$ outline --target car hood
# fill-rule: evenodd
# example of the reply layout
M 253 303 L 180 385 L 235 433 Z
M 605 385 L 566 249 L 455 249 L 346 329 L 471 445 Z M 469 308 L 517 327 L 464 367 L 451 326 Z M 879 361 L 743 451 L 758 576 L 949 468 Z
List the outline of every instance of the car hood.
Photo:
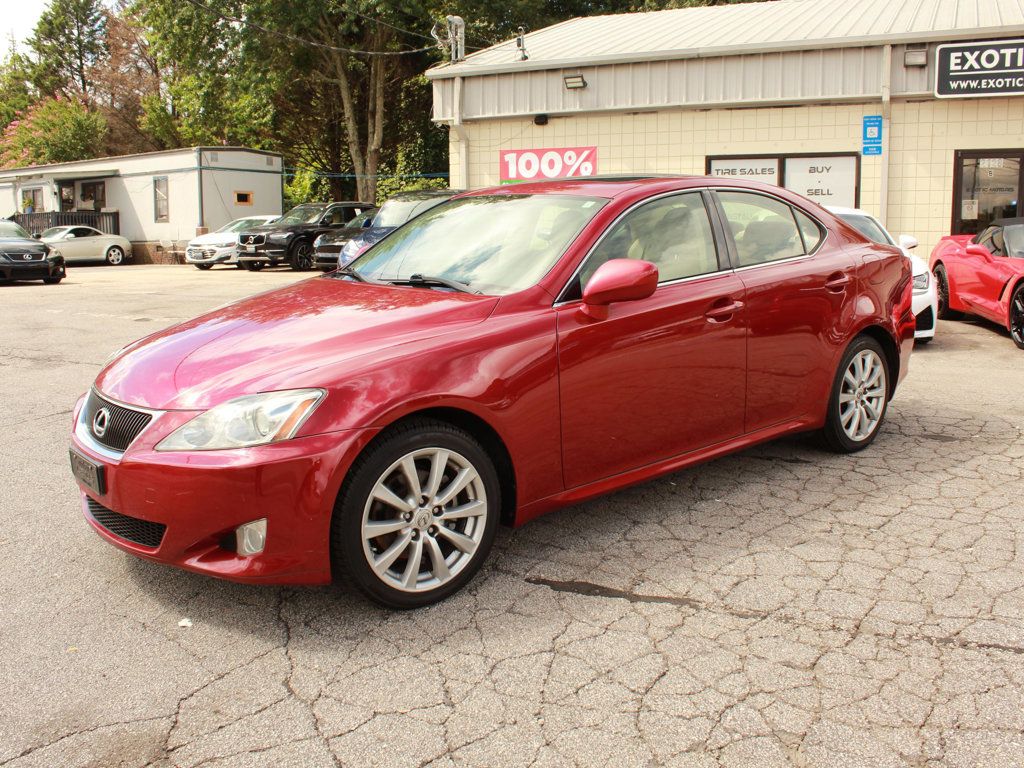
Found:
M 317 386 L 329 387 L 337 382 L 323 380 L 325 370 L 337 370 L 337 364 L 482 322 L 496 306 L 497 298 L 410 287 L 378 286 L 328 278 L 315 278 L 288 287 L 245 299 L 165 330 L 132 345 L 102 371 L 96 381 L 97 389 L 115 400 L 158 410 L 203 410 L 235 397 L 264 391 Z
M 294 233 L 304 231 L 309 231 L 317 229 L 320 225 L 313 223 L 305 223 L 284 225 L 271 223 L 263 225 L 251 227 L 244 230 L 239 234 L 244 234 L 260 233 L 264 234 L 283 233 Z
M 389 226 L 387 227 L 381 226 L 363 229 L 360 234 L 352 239 L 362 244 L 374 244 L 393 231 L 397 227 Z
M 929 271 L 928 263 L 920 257 L 912 253 L 907 249 L 901 248 L 912 264 L 912 275 L 917 276 L 925 273 Z
M 343 243 L 359 235 L 367 230 L 362 227 L 347 227 L 342 229 L 332 231 L 321 236 L 321 242 L 334 244 L 339 243 Z
M 42 250 L 46 250 L 46 246 L 40 240 L 21 238 L 0 238 L 0 251 L 6 250 L 10 250 L 18 252 L 37 252 Z
M 235 232 L 220 233 L 214 232 L 198 236 L 192 239 L 188 242 L 187 247 L 216 246 L 224 247 L 234 245 L 237 241 L 238 234 Z

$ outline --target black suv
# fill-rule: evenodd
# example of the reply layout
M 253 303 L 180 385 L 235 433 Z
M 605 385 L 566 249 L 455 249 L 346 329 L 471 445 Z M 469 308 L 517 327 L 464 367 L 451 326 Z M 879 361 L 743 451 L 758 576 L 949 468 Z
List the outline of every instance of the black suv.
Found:
M 332 271 L 337 268 L 339 255 L 344 245 L 351 239 L 370 227 L 377 212 L 376 208 L 362 212 L 349 223 L 346 227 L 323 234 L 314 241 L 315 261 L 315 266 L 325 272 Z
M 273 223 L 244 230 L 238 234 L 238 261 L 241 266 L 253 271 L 261 269 L 268 264 L 274 266 L 287 261 L 294 270 L 310 270 L 314 263 L 313 242 L 319 235 L 345 227 L 348 222 L 364 211 L 375 207 L 369 203 L 345 201 L 341 202 L 303 204 L 293 208 Z
M 41 280 L 49 285 L 59 283 L 65 276 L 65 261 L 62 255 L 45 243 L 35 240 L 16 222 L 8 220 L 0 220 L 0 282 L 19 280 Z

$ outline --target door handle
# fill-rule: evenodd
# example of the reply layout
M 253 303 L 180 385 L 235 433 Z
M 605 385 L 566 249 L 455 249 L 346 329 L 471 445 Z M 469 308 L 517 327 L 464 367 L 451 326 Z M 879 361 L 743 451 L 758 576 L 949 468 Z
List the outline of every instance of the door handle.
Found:
M 849 275 L 840 272 L 829 276 L 825 283 L 825 288 L 831 292 L 838 293 L 844 292 L 851 281 Z
M 724 322 L 730 319 L 733 315 L 744 307 L 743 302 L 737 301 L 731 301 L 726 298 L 725 303 L 717 303 L 704 314 L 708 321 L 713 323 Z

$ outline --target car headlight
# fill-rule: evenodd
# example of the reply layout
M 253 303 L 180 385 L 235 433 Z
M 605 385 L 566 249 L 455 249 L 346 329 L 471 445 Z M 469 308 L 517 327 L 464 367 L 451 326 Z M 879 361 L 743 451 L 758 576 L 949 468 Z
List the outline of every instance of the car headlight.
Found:
M 239 397 L 221 404 L 197 416 L 173 432 L 155 447 L 160 451 L 189 451 L 231 449 L 261 445 L 291 439 L 326 394 L 322 389 L 299 389 Z
M 55 248 L 51 248 L 47 254 L 47 257 L 61 257 L 62 255 L 59 250 Z
M 913 277 L 913 289 L 915 292 L 926 291 L 929 285 L 929 272 L 926 271 Z
M 322 244 L 325 236 L 321 234 L 314 239 L 313 243 L 313 247 L 316 248 L 320 247 Z

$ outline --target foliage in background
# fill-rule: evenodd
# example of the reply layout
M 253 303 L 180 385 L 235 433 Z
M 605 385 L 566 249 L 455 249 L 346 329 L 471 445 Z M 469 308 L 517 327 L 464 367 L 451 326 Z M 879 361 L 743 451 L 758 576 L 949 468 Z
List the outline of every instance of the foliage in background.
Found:
M 88 109 L 83 103 L 76 100 L 55 97 L 45 99 L 33 105 L 5 127 L 0 146 L 0 166 L 11 167 L 64 162 L 96 156 L 102 148 L 107 130 L 106 121 L 102 116 Z
M 106 56 L 106 16 L 99 0 L 52 0 L 49 6 L 44 10 L 28 43 L 34 55 L 33 82 L 40 93 L 46 96 L 62 95 L 79 98 L 88 106 L 91 102 L 93 82 L 89 71 Z
M 30 86 L 30 63 L 26 57 L 16 51 L 13 47 L 2 62 L 0 60 L 0 133 L 22 111 L 30 107 L 34 99 Z

